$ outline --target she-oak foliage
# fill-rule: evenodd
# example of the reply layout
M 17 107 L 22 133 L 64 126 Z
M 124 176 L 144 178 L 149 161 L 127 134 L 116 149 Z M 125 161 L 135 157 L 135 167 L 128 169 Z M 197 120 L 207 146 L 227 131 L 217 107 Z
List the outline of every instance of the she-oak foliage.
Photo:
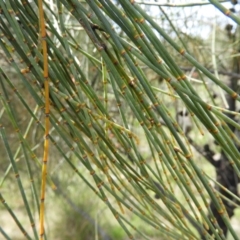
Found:
M 0 98 L 2 107 L 0 112 L 2 165 L 1 174 L 1 211 L 8 214 L 16 225 L 27 239 L 48 239 L 51 229 L 46 230 L 47 215 L 51 215 L 51 208 L 45 208 L 46 204 L 52 200 L 49 194 L 53 191 L 58 191 L 58 185 L 61 177 L 57 169 L 52 175 L 50 170 L 60 163 L 55 158 L 62 158 L 70 173 L 80 179 L 78 183 L 87 185 L 106 205 L 130 239 L 152 239 L 149 231 L 134 225 L 130 216 L 134 215 L 138 220 L 148 226 L 159 237 L 171 239 L 226 239 L 227 233 L 234 239 L 240 239 L 230 220 L 239 204 L 237 188 L 240 172 L 239 140 L 236 134 L 240 126 L 235 120 L 237 103 L 240 99 L 237 90 L 239 67 L 238 57 L 233 58 L 233 66 L 227 82 L 197 59 L 177 25 L 172 23 L 169 16 L 159 7 L 162 15 L 168 23 L 172 33 L 166 32 L 158 21 L 154 19 L 144 6 L 135 1 L 121 0 L 115 2 L 108 0 L 88 0 L 84 1 L 72 0 L 55 0 L 51 1 L 33 0 L 0 0 L 0 50 L 1 56 L 0 73 L 1 93 Z M 183 106 L 194 123 L 194 137 L 184 130 L 175 119 L 177 101 Z M 213 137 L 221 155 L 218 161 L 214 160 L 215 152 L 209 144 L 201 145 L 197 139 L 200 134 L 207 135 L 210 142 Z M 217 103 L 211 95 L 212 89 L 208 83 L 225 93 L 229 109 Z M 201 90 L 190 80 L 178 62 L 183 63 L 198 74 L 202 86 Z M 239 24 L 239 16 L 226 9 L 220 2 L 210 1 L 217 8 Z M 24 220 L 20 219 L 12 202 L 21 200 L 25 214 Z M 216 174 L 216 179 L 202 169 L 204 158 L 212 165 Z M 2 236 L 6 239 L 11 239 L 11 234 L 4 223 L 0 228 Z M 8 187 L 14 185 L 18 190 L 9 197 Z M 230 41 L 238 43 L 237 37 L 233 35 Z M 150 81 L 151 75 L 157 76 L 157 81 Z M 204 157 L 199 160 L 199 153 Z M 78 191 L 77 183 L 74 191 Z M 151 74 L 144 70 L 151 70 Z

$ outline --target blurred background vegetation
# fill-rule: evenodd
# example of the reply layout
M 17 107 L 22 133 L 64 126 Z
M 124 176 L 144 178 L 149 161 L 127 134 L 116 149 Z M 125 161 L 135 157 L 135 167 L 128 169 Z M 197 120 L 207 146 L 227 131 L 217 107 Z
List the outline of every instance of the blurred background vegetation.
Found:
M 2 204 L 0 208 L 0 239 L 38 239 L 41 182 L 43 177 L 41 171 L 44 148 L 45 120 L 45 92 L 43 72 L 46 59 L 43 55 L 42 42 L 47 41 L 48 82 L 50 86 L 50 126 L 44 225 L 45 229 L 44 238 L 57 240 L 74 239 L 94 240 L 155 239 L 240 239 L 239 182 L 240 167 L 239 142 L 239 90 L 238 81 L 240 77 L 239 50 L 239 5 L 237 1 L 153 1 L 117 1 L 45 0 L 43 4 L 47 36 L 41 37 L 42 26 L 39 16 L 40 0 L 5 0 L 0 2 L 0 84 L 0 117 L 1 131 L 0 188 Z M 220 12 L 223 8 L 227 16 Z M 34 219 L 35 226 L 31 226 Z

